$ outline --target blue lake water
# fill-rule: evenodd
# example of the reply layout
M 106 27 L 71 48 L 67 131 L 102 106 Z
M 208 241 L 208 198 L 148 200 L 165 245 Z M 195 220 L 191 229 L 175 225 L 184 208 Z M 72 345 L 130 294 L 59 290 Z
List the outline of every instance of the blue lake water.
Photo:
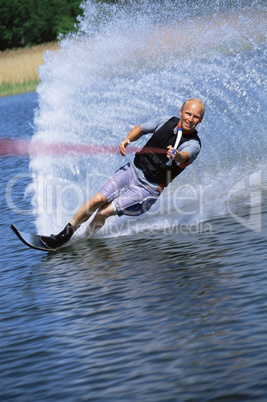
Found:
M 79 401 L 88 400 L 119 401 L 211 401 L 216 400 L 265 401 L 267 396 L 267 282 L 266 259 L 267 240 L 266 175 L 266 103 L 264 65 L 266 48 L 262 16 L 264 9 L 262 2 L 253 2 L 254 6 L 233 7 L 227 3 L 229 14 L 217 4 L 215 14 L 209 16 L 208 3 L 197 19 L 198 8 L 177 10 L 177 19 L 183 29 L 171 24 L 173 8 L 163 1 L 164 18 L 151 6 L 152 19 L 146 18 L 143 6 L 131 8 L 125 12 L 117 6 L 106 8 L 107 20 L 99 21 L 100 8 L 89 2 L 85 4 L 86 18 L 80 22 L 79 36 L 64 39 L 59 53 L 45 54 L 46 62 L 39 72 L 42 80 L 37 92 L 0 99 L 0 138 L 41 141 L 51 144 L 86 144 L 118 145 L 132 126 L 160 114 L 177 114 L 182 101 L 189 96 L 200 97 L 207 105 L 206 117 L 198 129 L 203 145 L 198 158 L 165 193 L 149 213 L 140 218 L 112 218 L 105 228 L 92 238 L 86 237 L 86 228 L 82 227 L 70 245 L 50 254 L 29 249 L 18 240 L 8 226 L 13 222 L 22 230 L 47 234 L 61 229 L 83 201 L 88 198 L 115 169 L 133 157 L 130 152 L 124 159 L 117 154 L 59 155 L 30 155 L 0 156 L 1 173 L 1 239 L 0 246 L 1 276 L 0 288 L 1 316 L 0 334 L 1 360 L 0 399 L 16 401 Z M 197 43 L 190 33 L 198 33 Z

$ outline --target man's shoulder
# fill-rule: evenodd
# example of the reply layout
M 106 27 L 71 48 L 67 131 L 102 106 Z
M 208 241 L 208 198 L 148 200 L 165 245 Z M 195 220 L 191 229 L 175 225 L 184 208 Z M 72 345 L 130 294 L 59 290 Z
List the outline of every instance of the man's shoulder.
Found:
M 154 132 L 160 128 L 168 121 L 174 117 L 175 116 L 167 115 L 163 115 L 149 120 L 148 121 L 141 124 L 141 128 L 143 133 L 145 134 Z

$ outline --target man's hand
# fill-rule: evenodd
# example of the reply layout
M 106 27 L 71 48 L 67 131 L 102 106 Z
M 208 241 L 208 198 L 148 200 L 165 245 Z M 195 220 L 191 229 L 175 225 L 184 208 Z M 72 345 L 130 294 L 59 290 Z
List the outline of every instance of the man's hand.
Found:
M 177 162 L 184 163 L 189 161 L 190 159 L 190 153 L 187 151 L 182 151 L 178 152 L 176 149 L 174 154 L 172 157 L 171 155 L 174 148 L 172 146 L 168 146 L 167 149 L 167 158 L 169 159 L 171 158 Z
M 122 156 L 126 156 L 126 147 L 130 144 L 130 140 L 128 139 L 124 139 L 126 140 L 122 141 L 119 147 L 120 151 L 120 153 Z
M 137 126 L 136 126 L 132 129 L 131 130 L 127 136 L 121 143 L 119 147 L 120 153 L 123 156 L 127 155 L 126 154 L 126 148 L 130 143 L 135 141 L 139 139 L 142 135 L 142 133 L 141 126 L 139 125 Z
M 176 149 L 173 155 L 172 154 L 174 148 L 172 146 L 168 146 L 167 149 L 167 158 L 170 159 L 175 159 L 176 153 L 177 155 L 177 151 Z

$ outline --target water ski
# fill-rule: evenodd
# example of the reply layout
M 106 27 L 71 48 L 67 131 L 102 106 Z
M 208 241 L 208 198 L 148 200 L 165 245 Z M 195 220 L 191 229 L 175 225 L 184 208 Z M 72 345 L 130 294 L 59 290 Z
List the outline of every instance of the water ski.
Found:
M 15 225 L 13 225 L 12 223 L 11 228 L 20 240 L 26 245 L 31 248 L 43 251 L 52 251 L 54 250 L 47 247 L 41 242 L 40 238 L 41 236 L 39 235 L 22 232 L 21 232 L 17 229 Z

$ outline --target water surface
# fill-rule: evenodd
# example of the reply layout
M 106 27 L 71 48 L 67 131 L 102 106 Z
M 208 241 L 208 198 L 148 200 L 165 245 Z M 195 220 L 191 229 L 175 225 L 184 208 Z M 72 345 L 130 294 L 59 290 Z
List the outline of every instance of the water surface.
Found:
M 176 114 L 183 100 L 190 96 L 200 97 L 207 105 L 206 117 L 198 129 L 203 145 L 200 156 L 166 192 L 158 204 L 142 218 L 115 218 L 94 238 L 87 238 L 85 225 L 69 246 L 48 254 L 28 249 L 11 232 L 9 225 L 14 222 L 20 229 L 48 234 L 61 228 L 81 203 L 97 190 L 102 181 L 126 160 L 118 155 L 27 155 L 0 157 L 1 171 L 2 239 L 0 243 L 1 273 L 0 291 L 1 311 L 0 341 L 1 353 L 0 400 L 28 401 L 81 400 L 167 401 L 266 400 L 267 334 L 266 269 L 267 226 L 266 191 L 264 60 L 265 54 L 264 29 L 262 23 L 263 3 L 225 2 L 223 7 L 218 1 L 211 17 L 208 1 L 200 10 L 198 1 L 193 9 L 177 7 L 177 24 L 174 31 L 173 6 L 167 2 L 161 3 L 160 14 L 153 5 L 149 13 L 145 3 L 126 11 L 106 6 L 107 19 L 99 20 L 100 7 L 89 3 L 85 5 L 86 17 L 80 22 L 79 41 L 71 37 L 64 40 L 59 54 L 47 54 L 45 63 L 40 69 L 41 83 L 36 93 L 0 98 L 1 138 L 40 140 L 55 144 L 61 143 L 118 145 L 132 126 L 160 114 Z M 199 34 L 200 48 L 186 30 L 189 26 Z M 130 152 L 126 161 L 133 160 Z

